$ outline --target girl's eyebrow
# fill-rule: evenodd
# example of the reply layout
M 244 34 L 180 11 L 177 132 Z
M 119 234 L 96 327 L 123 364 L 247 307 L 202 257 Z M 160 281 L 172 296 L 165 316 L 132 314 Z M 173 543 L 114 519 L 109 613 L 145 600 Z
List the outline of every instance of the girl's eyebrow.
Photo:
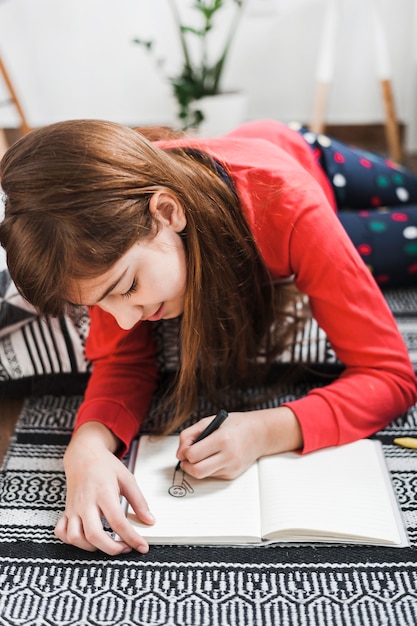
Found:
M 98 299 L 97 302 L 99 302 L 103 300 L 106 296 L 114 290 L 121 281 L 125 275 L 126 273 L 128 268 L 126 268 L 122 273 L 105 291 Z
M 114 290 L 121 281 L 129 269 L 127 267 L 122 273 L 105 291 L 97 300 L 97 303 L 101 301 L 110 293 Z M 94 305 L 92 304 L 88 304 L 90 305 L 84 304 L 82 305 L 74 303 L 69 300 L 65 300 L 69 305 L 73 307 L 87 306 L 89 307 Z

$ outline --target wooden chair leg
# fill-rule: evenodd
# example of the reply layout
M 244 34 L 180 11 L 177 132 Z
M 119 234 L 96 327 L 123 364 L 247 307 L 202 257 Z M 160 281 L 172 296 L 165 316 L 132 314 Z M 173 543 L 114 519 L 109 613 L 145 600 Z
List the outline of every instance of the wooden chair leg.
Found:
M 398 121 L 396 117 L 394 99 L 390 80 L 381 80 L 381 84 L 382 94 L 385 111 L 385 131 L 389 155 L 392 160 L 400 163 L 403 157 L 400 138 Z
M 328 0 L 324 16 L 323 29 L 321 34 L 319 54 L 316 72 L 316 89 L 314 98 L 312 118 L 309 127 L 314 133 L 324 133 L 326 124 L 326 110 L 330 88 L 334 73 L 334 66 L 335 52 L 337 48 L 337 36 L 340 19 L 338 3 L 333 0 Z
M 19 115 L 21 122 L 20 128 L 24 134 L 25 134 L 31 130 L 31 128 L 28 123 L 25 114 L 15 91 L 13 85 L 6 69 L 0 55 L 0 72 L 3 78 L 7 88 L 9 92 L 13 103 Z
M 7 139 L 5 133 L 3 129 L 0 129 L 0 160 L 8 148 L 8 144 Z
M 325 118 L 328 95 L 330 84 L 325 82 L 317 83 L 315 93 L 311 123 L 308 125 L 311 131 L 318 134 L 324 133 L 325 129 Z

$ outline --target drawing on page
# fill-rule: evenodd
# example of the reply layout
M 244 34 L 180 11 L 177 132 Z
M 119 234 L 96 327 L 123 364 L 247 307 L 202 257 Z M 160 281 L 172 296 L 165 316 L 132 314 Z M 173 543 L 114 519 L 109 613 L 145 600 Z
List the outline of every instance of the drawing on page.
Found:
M 184 497 L 188 493 L 194 493 L 194 489 L 192 487 L 188 482 L 185 477 L 185 473 L 182 469 L 178 469 L 175 467 L 172 480 L 172 485 L 169 487 L 168 492 L 171 496 L 176 497 Z

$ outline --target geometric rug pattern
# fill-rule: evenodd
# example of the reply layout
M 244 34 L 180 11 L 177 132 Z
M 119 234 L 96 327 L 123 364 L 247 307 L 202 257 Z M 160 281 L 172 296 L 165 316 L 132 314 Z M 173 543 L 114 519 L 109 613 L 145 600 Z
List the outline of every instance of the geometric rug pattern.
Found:
M 382 444 L 411 543 L 411 547 L 399 548 L 322 544 L 283 544 L 271 547 L 152 546 L 148 555 L 130 554 L 120 557 L 110 557 L 101 553 L 89 553 L 59 543 L 52 531 L 64 504 L 65 490 L 62 456 L 81 397 L 44 396 L 27 400 L 6 458 L 0 478 L 0 624 L 10 626 L 89 626 L 132 625 L 185 626 L 318 625 L 351 626 L 374 625 L 415 626 L 417 621 L 417 451 L 400 448 L 392 443 L 393 437 L 406 435 L 417 436 L 417 407 L 376 435 Z

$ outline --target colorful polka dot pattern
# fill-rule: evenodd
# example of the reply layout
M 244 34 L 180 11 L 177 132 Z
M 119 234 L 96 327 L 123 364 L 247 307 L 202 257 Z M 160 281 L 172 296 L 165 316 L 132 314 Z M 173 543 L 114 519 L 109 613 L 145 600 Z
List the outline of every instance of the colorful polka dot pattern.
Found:
M 339 218 L 359 253 L 381 287 L 403 286 L 417 283 L 417 176 L 408 170 L 379 155 L 350 146 L 321 134 L 316 134 L 303 127 L 293 127 L 299 131 L 310 146 L 332 185 L 337 203 Z
M 410 205 L 404 210 L 384 208 L 367 211 L 339 211 L 339 218 L 366 264 L 380 285 L 388 287 L 417 283 L 417 205 Z

